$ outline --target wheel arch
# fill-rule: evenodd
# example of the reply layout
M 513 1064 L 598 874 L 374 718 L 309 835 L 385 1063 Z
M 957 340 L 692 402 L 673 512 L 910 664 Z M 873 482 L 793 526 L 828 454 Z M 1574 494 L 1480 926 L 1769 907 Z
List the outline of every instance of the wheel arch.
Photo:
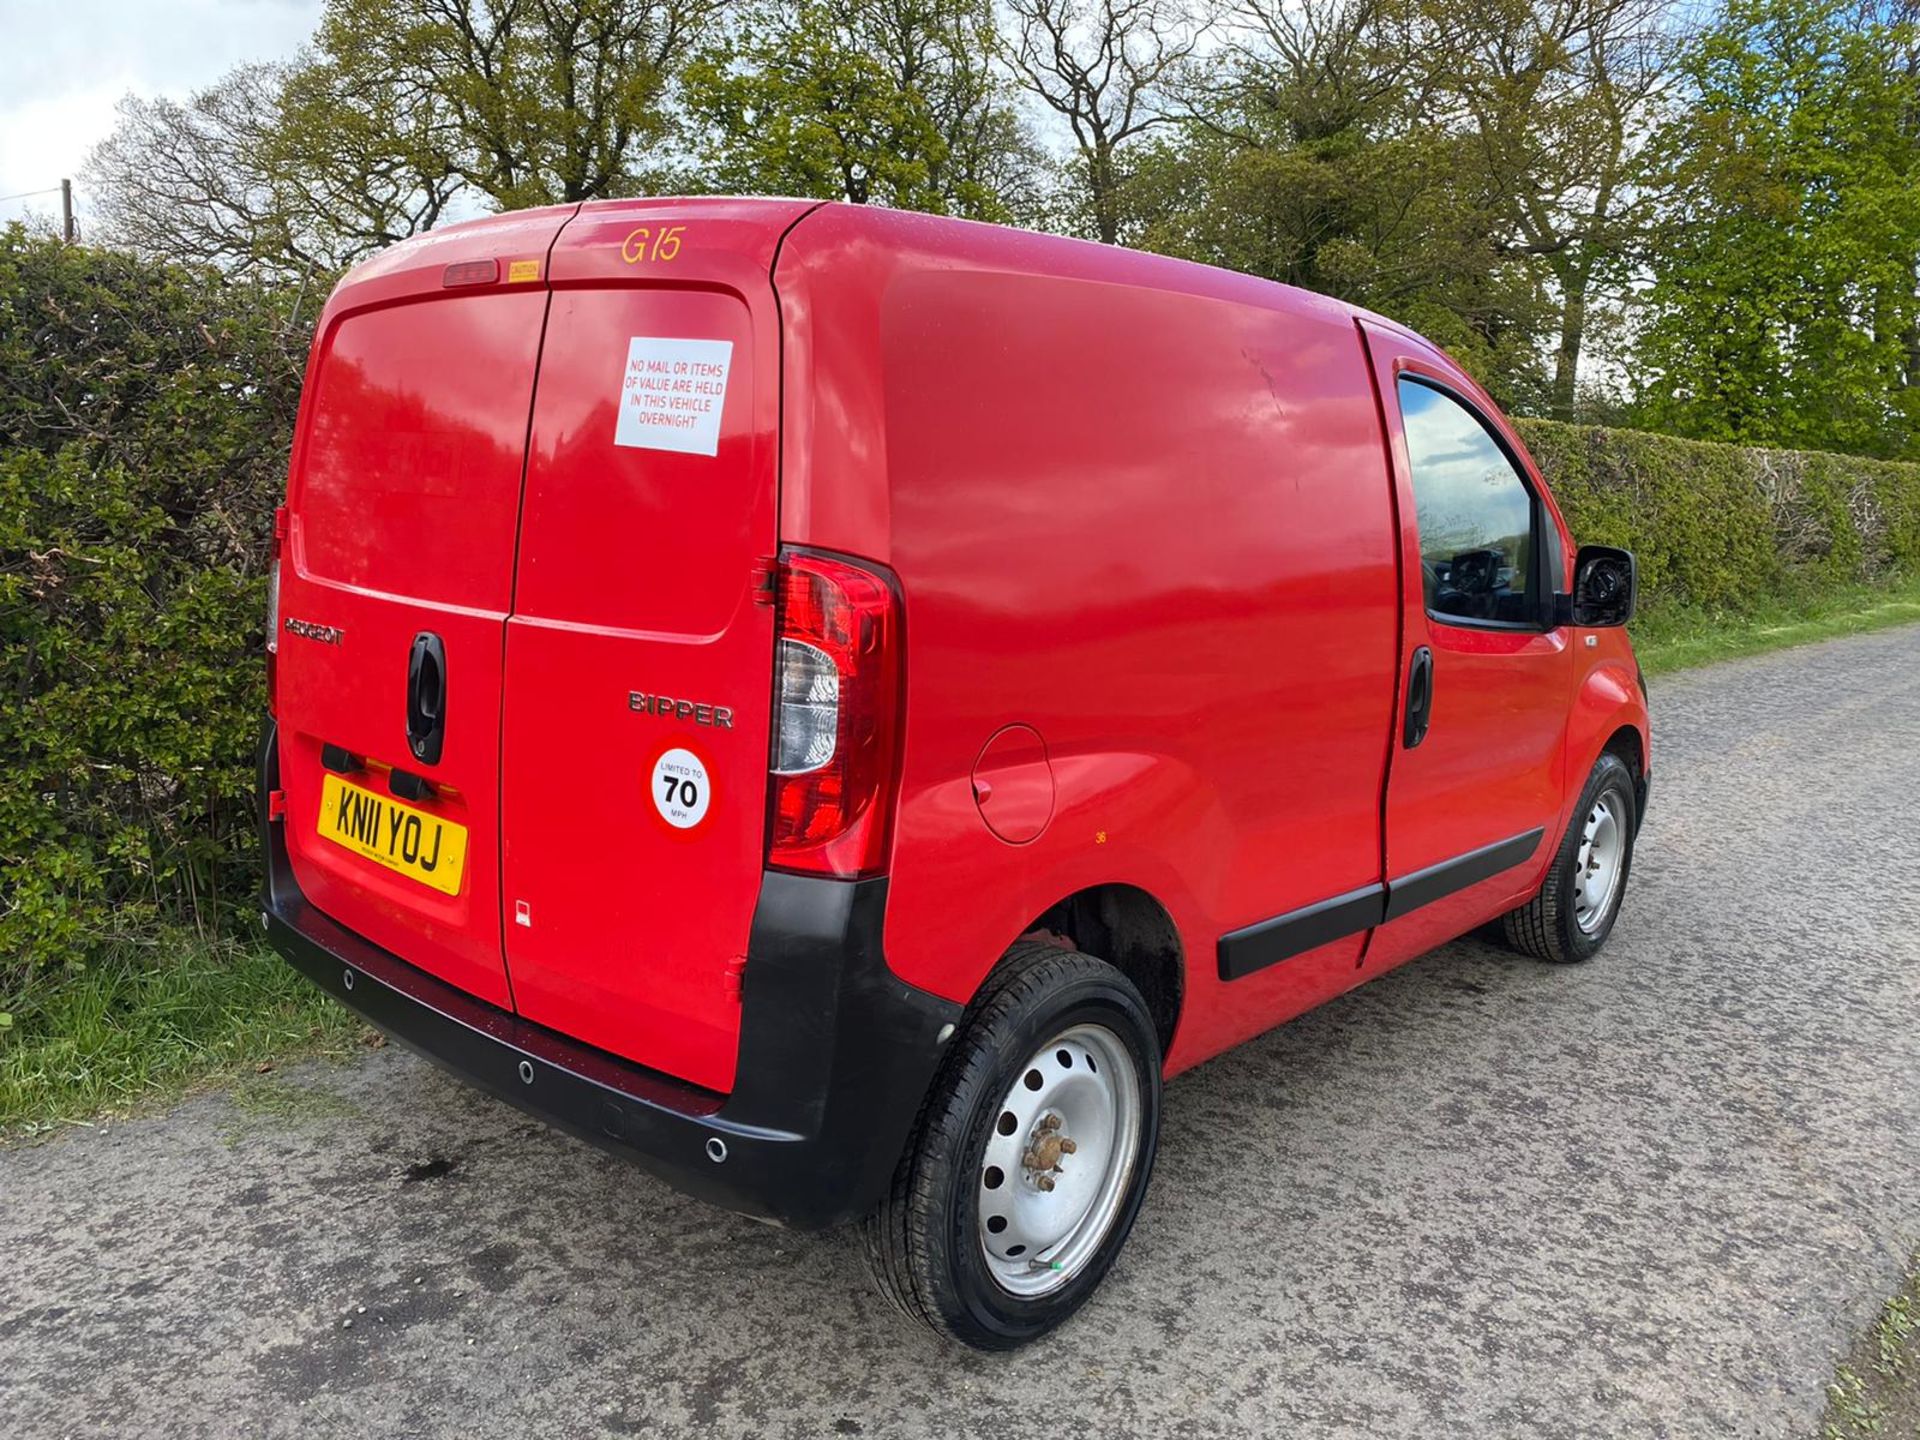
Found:
M 1631 772 L 1633 780 L 1636 831 L 1645 811 L 1649 784 L 1645 739 L 1638 724 L 1624 723 L 1616 728 L 1601 748 L 1601 753 L 1610 753 L 1618 756 Z
M 1569 717 L 1566 754 L 1567 808 L 1562 824 L 1570 817 L 1571 807 L 1592 768 L 1603 753 L 1616 753 L 1634 774 L 1637 809 L 1644 810 L 1651 764 L 1647 708 L 1634 663 L 1630 660 L 1606 659 L 1595 665 L 1579 682 Z
M 1163 1055 L 1169 1053 L 1184 1005 L 1186 986 L 1184 947 L 1170 912 L 1155 896 L 1134 885 L 1109 882 L 1084 888 L 1047 907 L 1025 927 L 1020 938 L 1054 941 L 1109 963 L 1126 976 L 1140 992 L 1155 1023 Z

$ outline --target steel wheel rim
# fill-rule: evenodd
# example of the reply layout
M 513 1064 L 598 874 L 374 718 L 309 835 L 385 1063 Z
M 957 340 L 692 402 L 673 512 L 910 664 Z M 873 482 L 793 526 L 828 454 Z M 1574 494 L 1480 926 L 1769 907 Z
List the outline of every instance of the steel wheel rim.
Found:
M 989 1273 L 1000 1288 L 1023 1299 L 1044 1296 L 1067 1284 L 1086 1267 L 1110 1233 L 1123 1206 L 1138 1159 L 1142 1129 L 1140 1082 L 1130 1052 L 1114 1032 L 1098 1024 L 1081 1024 L 1062 1032 L 1036 1051 L 1023 1066 L 994 1115 L 976 1183 L 976 1229 Z
M 1604 926 L 1618 895 L 1624 872 L 1626 841 L 1624 825 L 1610 795 L 1604 794 L 1597 798 L 1584 820 L 1574 876 L 1574 920 L 1583 934 L 1594 935 Z

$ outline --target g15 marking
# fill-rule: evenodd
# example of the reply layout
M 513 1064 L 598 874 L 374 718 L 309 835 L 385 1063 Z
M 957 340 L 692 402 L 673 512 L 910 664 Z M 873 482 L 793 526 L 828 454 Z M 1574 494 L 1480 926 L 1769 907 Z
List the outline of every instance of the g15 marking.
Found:
M 673 261 L 680 254 L 684 224 L 664 227 L 637 227 L 626 236 L 621 252 L 624 261 L 632 265 L 648 260 L 664 263 Z

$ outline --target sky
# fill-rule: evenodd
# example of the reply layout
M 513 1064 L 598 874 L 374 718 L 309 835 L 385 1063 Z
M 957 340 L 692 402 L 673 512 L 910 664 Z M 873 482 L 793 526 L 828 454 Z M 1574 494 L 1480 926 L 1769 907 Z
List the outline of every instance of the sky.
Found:
M 0 167 L 0 196 L 55 187 L 64 176 L 76 179 L 75 208 L 84 231 L 87 195 L 77 175 L 91 149 L 113 129 L 116 103 L 127 93 L 181 98 L 213 82 L 237 63 L 289 58 L 313 32 L 323 0 L 0 0 Z M 57 216 L 60 196 L 56 193 L 0 201 L 0 224 L 33 210 Z

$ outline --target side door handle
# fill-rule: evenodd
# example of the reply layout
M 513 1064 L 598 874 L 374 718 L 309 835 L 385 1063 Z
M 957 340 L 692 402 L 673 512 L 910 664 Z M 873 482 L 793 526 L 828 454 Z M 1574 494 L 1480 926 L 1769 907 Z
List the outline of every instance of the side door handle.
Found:
M 1432 652 L 1428 646 L 1419 646 L 1413 652 L 1409 669 L 1403 730 L 1403 746 L 1409 749 L 1417 747 L 1425 737 L 1428 729 L 1433 691 L 1434 670 Z
M 436 764 L 440 760 L 444 737 L 446 701 L 446 657 L 442 638 L 432 632 L 420 632 L 414 638 L 409 652 L 406 725 L 409 747 L 415 758 L 425 764 Z

